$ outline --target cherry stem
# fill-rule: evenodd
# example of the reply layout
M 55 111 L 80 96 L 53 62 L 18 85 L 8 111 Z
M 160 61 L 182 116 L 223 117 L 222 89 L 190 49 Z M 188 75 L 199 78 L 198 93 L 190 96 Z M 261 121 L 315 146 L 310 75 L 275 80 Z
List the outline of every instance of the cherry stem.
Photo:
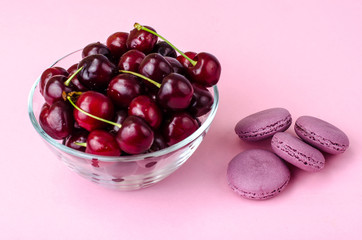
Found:
M 120 128 L 122 127 L 122 125 L 105 119 L 98 117 L 87 112 L 86 112 L 80 108 L 71 100 L 71 96 L 67 96 L 68 101 L 71 103 L 74 108 L 88 116 L 100 121 L 113 125 Z
M 74 142 L 74 144 L 79 146 L 86 147 L 87 147 L 87 143 L 85 142 Z
M 177 48 L 166 39 L 160 35 L 156 32 L 146 27 L 139 24 L 140 23 L 135 23 L 134 26 L 138 31 L 143 30 L 152 34 L 160 38 L 170 45 L 174 50 L 175 50 L 181 55 L 185 58 L 194 66 L 197 64 L 197 61 L 195 61 L 190 58 L 183 52 Z
M 84 66 L 83 66 L 80 68 L 69 77 L 64 83 L 65 86 L 69 86 L 70 83 L 73 78 L 82 70 Z
M 141 74 L 135 72 L 124 70 L 119 70 L 119 72 L 131 74 L 141 78 L 155 85 L 156 87 L 160 88 L 161 86 L 161 84 Z

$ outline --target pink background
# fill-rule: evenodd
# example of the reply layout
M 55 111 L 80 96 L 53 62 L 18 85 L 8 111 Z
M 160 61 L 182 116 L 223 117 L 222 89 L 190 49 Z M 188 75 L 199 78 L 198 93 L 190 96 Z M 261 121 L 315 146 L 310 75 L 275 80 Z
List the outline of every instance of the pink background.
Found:
M 1 114 L 0 235 L 1 239 L 239 239 L 362 239 L 362 192 L 361 129 L 362 25 L 362 1 L 215 1 L 207 0 L 159 1 L 55 1 L 11 1 L 1 8 L 0 20 L 1 42 Z M 136 21 L 153 27 L 183 50 L 208 51 L 218 57 L 223 67 L 221 80 L 218 85 L 220 92 L 219 110 L 208 134 L 193 156 L 175 173 L 163 181 L 147 189 L 130 192 L 118 192 L 106 189 L 85 180 L 69 170 L 53 156 L 32 127 L 27 114 L 27 97 L 32 84 L 41 72 L 61 56 L 95 41 L 104 41 L 113 32 L 130 30 Z M 294 169 L 290 184 L 282 194 L 268 201 L 252 201 L 240 198 L 228 188 L 225 175 L 227 164 L 236 154 L 246 149 L 258 147 L 268 148 L 267 144 L 247 144 L 238 139 L 233 129 L 238 120 L 250 114 L 271 107 L 286 107 L 295 119 L 302 115 L 312 115 L 328 121 L 345 131 L 350 138 L 351 145 L 346 153 L 328 158 L 325 170 L 313 174 Z

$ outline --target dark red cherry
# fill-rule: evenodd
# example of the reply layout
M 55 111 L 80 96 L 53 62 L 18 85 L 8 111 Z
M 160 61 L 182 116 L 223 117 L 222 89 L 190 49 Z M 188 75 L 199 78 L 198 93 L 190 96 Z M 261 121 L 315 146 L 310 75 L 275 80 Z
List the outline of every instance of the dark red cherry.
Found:
M 174 58 L 178 57 L 177 56 L 176 52 L 167 42 L 163 41 L 160 41 L 156 43 L 154 47 L 153 52 L 161 54 L 162 56 L 166 56 Z
M 161 133 L 157 131 L 155 132 L 154 133 L 154 141 L 151 147 L 150 146 L 149 152 L 153 152 L 158 151 L 167 147 L 169 147 L 168 146 L 165 139 Z
M 94 130 L 89 133 L 87 140 L 86 148 L 85 152 L 87 153 L 105 156 L 119 156 L 121 155 L 121 151 L 116 141 L 114 136 L 106 131 L 102 130 Z
M 176 58 L 168 57 L 166 56 L 165 58 L 171 65 L 173 69 L 174 74 L 175 73 L 178 73 L 182 75 L 185 75 L 186 71 L 186 69 Z
M 69 85 L 69 87 L 71 87 L 73 91 L 78 91 L 82 92 L 87 91 L 89 90 L 82 84 L 80 82 L 77 76 L 78 74 L 72 78 L 72 79 Z M 70 76 L 78 70 L 78 63 L 74 64 L 66 70 L 69 72 L 69 76 Z
M 116 110 L 115 115 L 113 121 L 114 122 L 118 124 L 122 124 L 125 119 L 126 119 L 128 115 L 128 111 L 125 109 L 121 109 L 117 111 Z M 111 125 L 109 129 L 109 132 L 114 135 L 116 135 L 120 128 L 119 127 L 115 125 Z
M 194 118 L 190 115 L 188 113 L 182 112 L 178 112 L 180 113 L 175 113 L 166 123 L 163 130 L 163 135 L 165 139 L 167 144 L 170 146 L 181 141 L 189 136 L 193 133 L 198 129 L 199 125 L 195 118 Z
M 87 149 L 83 146 L 75 144 L 78 143 L 86 143 L 89 132 L 85 130 L 78 130 L 73 132 L 65 139 L 65 140 L 63 144 L 66 146 L 79 151 L 85 152 L 85 149 Z
M 107 38 L 106 43 L 106 44 L 112 55 L 115 59 L 119 59 L 128 49 L 126 44 L 129 34 L 125 32 L 115 32 Z
M 118 144 L 123 151 L 129 154 L 140 154 L 146 152 L 150 148 L 152 144 L 154 139 L 154 135 L 152 130 L 150 126 L 142 119 L 138 117 L 134 116 L 128 116 L 124 121 L 121 128 L 118 132 L 116 138 Z
M 130 50 L 123 54 L 119 61 L 118 66 L 120 70 L 125 70 L 129 71 L 138 72 L 139 66 L 142 61 L 145 57 L 146 56 L 143 52 L 136 50 Z
M 108 85 L 111 79 L 113 78 L 117 71 L 115 65 L 106 57 L 104 55 L 96 54 L 83 58 L 78 65 L 78 69 L 83 67 L 81 71 L 77 75 L 80 82 L 86 87 L 91 90 L 96 90 L 101 91 L 105 89 Z
M 162 83 L 157 95 L 157 101 L 159 105 L 167 109 L 170 109 L 176 111 L 180 110 L 185 109 L 189 106 L 193 95 L 193 88 L 189 80 L 182 75 L 175 73 L 171 73 L 163 79 Z
M 190 65 L 187 69 L 189 75 L 193 81 L 198 83 L 207 87 L 212 87 L 210 86 L 216 85 L 219 80 L 221 72 L 221 66 L 217 58 L 211 54 L 209 53 L 201 52 L 194 57 L 193 60 L 197 62 L 195 66 Z
M 92 91 L 87 91 L 80 95 L 76 103 L 77 106 L 84 111 L 97 117 L 107 120 L 112 120 L 114 113 L 114 107 L 112 101 L 106 96 L 98 92 Z M 89 131 L 104 128 L 108 124 L 85 114 L 75 108 L 74 109 L 74 117 L 78 124 L 85 129 Z
M 160 109 L 156 103 L 148 96 L 145 95 L 141 95 L 133 99 L 130 104 L 128 110 L 128 115 L 137 116 L 143 119 L 154 129 L 159 127 L 162 121 L 162 113 Z
M 111 51 L 109 50 L 107 46 L 99 42 L 94 42 L 96 43 L 91 43 L 87 45 L 87 46 L 83 48 L 82 53 L 82 58 L 84 58 L 88 56 L 99 54 L 106 56 L 109 60 L 111 56 Z
M 39 118 L 39 123 L 43 130 L 51 137 L 58 140 L 63 139 L 69 135 L 73 131 L 74 120 L 72 114 L 72 109 L 70 105 L 64 101 L 58 101 L 51 105 L 51 106 L 46 103 L 42 107 Z
M 180 55 L 176 58 L 185 68 L 191 67 L 189 66 L 193 66 L 192 65 L 189 60 L 187 60 L 184 56 Z M 198 54 L 195 52 L 190 51 L 188 52 L 183 53 L 188 57 L 192 59 L 194 59 L 194 57 Z
M 189 107 L 188 108 L 188 112 L 189 112 L 194 116 L 199 117 L 203 115 L 204 115 L 210 111 L 214 101 L 214 99 L 212 95 L 208 89 L 204 86 L 197 83 L 193 83 L 192 85 L 194 90 L 194 93 Z
M 48 80 L 44 88 L 44 90 L 43 95 L 46 102 L 50 105 L 51 105 L 55 102 L 61 100 L 63 100 L 63 92 L 70 92 L 71 90 L 70 88 L 64 85 L 64 83 L 67 79 L 65 76 L 61 75 L 55 75 Z
M 139 67 L 139 73 L 157 82 L 161 83 L 164 77 L 168 75 L 173 72 L 173 69 L 170 63 L 161 55 L 157 53 L 151 53 L 144 58 Z
M 56 75 L 61 75 L 67 77 L 68 77 L 69 74 L 68 73 L 64 68 L 58 67 L 53 67 L 46 69 L 42 74 L 40 78 L 39 87 L 40 93 L 43 95 L 44 88 L 48 80 L 52 77 Z
M 143 30 L 138 30 L 135 28 L 131 30 L 127 40 L 127 47 L 130 49 L 136 49 L 146 54 L 152 51 L 157 41 L 158 37 L 152 34 Z M 155 31 L 152 27 L 147 27 L 153 31 Z
M 131 101 L 142 93 L 141 81 L 135 76 L 130 74 L 120 74 L 118 75 L 112 79 L 108 86 L 107 90 L 107 94 L 108 96 L 117 107 L 123 108 L 128 107 Z

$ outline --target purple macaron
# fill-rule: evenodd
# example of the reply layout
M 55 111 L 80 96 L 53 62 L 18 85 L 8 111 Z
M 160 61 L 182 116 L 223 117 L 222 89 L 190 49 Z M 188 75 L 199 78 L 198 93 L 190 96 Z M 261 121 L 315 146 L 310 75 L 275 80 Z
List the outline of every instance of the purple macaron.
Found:
M 235 129 L 236 134 L 243 140 L 248 141 L 257 141 L 269 138 L 277 132 L 285 131 L 291 125 L 292 121 L 291 115 L 287 109 L 281 108 L 273 108 L 261 111 L 248 116 L 242 119 L 236 124 Z
M 238 154 L 229 162 L 227 170 L 227 177 L 228 183 L 232 190 L 241 196 L 249 199 L 260 200 L 272 198 L 277 195 L 282 191 L 283 191 L 289 182 L 290 178 L 290 172 L 288 168 L 282 160 L 272 152 L 260 149 L 254 149 L 250 150 L 247 150 Z
M 320 151 L 304 142 L 300 139 L 288 133 L 284 132 L 280 132 L 275 134 L 272 138 L 271 143 L 272 148 L 275 154 L 276 154 L 281 158 L 295 166 L 303 170 L 311 172 L 315 172 L 319 171 L 324 167 L 325 163 L 325 159 L 323 155 Z
M 343 153 L 349 146 L 349 140 L 347 136 L 343 131 L 331 124 L 325 121 L 315 117 L 309 116 L 302 116 L 297 119 L 295 123 L 295 130 L 296 134 L 306 142 L 324 152 L 332 154 L 336 154 Z

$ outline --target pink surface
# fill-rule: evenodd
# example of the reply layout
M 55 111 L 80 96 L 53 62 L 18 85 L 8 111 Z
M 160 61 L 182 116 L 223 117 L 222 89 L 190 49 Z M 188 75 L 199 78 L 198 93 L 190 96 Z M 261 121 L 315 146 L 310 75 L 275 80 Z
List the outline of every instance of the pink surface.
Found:
M 362 233 L 361 114 L 362 40 L 362 1 L 187 1 L 126 1 L 35 1 L 11 1 L 1 8 L 0 20 L 1 38 L 1 136 L 0 212 L 0 239 L 267 239 L 362 239 Z M 131 30 L 135 21 L 154 27 L 183 50 L 209 51 L 219 58 L 223 68 L 220 84 L 220 107 L 208 135 L 192 157 L 174 174 L 152 187 L 135 192 L 119 192 L 108 190 L 87 181 L 72 172 L 53 156 L 32 127 L 27 114 L 27 96 L 32 84 L 42 71 L 58 58 L 91 42 L 103 41 L 113 32 Z M 286 107 L 295 119 L 302 115 L 312 115 L 333 123 L 346 132 L 350 139 L 350 148 L 343 155 L 328 156 L 325 169 L 318 173 L 307 173 L 293 168 L 291 183 L 282 194 L 270 200 L 258 202 L 240 198 L 226 185 L 226 167 L 231 158 L 241 151 L 258 146 L 265 148 L 265 144 L 248 144 L 239 140 L 234 132 L 234 127 L 238 120 L 247 115 L 271 107 Z

